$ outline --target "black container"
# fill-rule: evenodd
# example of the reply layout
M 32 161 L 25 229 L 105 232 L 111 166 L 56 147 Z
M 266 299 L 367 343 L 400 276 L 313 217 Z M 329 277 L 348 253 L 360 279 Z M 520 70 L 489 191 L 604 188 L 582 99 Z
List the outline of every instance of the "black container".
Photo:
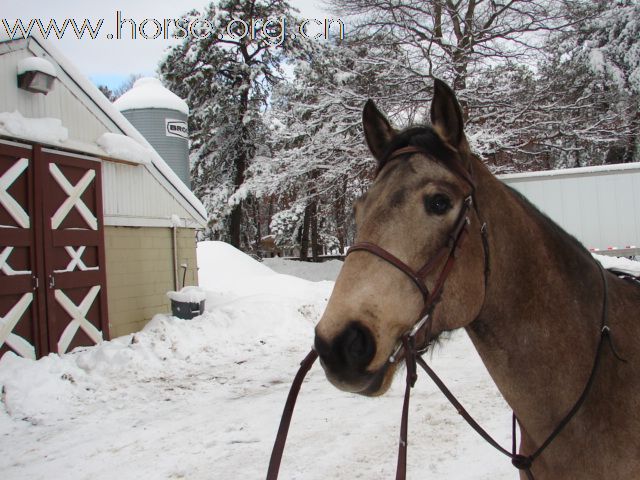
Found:
M 191 319 L 204 313 L 205 299 L 198 303 L 190 302 L 183 302 L 171 300 L 172 315 L 178 318 L 183 319 Z

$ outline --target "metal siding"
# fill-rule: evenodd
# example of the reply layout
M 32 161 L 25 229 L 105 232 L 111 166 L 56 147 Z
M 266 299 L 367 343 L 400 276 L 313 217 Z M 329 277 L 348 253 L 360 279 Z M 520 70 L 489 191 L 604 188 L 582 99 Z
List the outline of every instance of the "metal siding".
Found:
M 633 194 L 633 182 L 631 177 L 619 175 L 612 178 L 614 185 L 615 207 L 621 220 L 617 222 L 618 230 L 618 237 L 620 241 L 619 247 L 623 248 L 631 242 L 628 240 L 633 238 L 636 230 L 633 220 L 633 205 L 634 201 Z
M 182 218 L 191 218 L 191 216 L 174 197 L 168 195 L 163 186 L 144 168 L 110 162 L 103 162 L 103 183 L 105 191 L 109 190 L 109 195 L 105 195 L 104 204 L 104 216 L 129 216 L 164 219 L 168 219 L 172 214 L 176 214 Z
M 69 138 L 84 143 L 94 143 L 99 136 L 111 130 L 102 122 L 79 101 L 76 95 L 60 80 L 64 75 L 59 66 L 55 65 L 59 79 L 55 82 L 54 89 L 46 95 L 28 92 L 17 88 L 17 65 L 20 60 L 34 56 L 30 50 L 24 49 L 0 55 L 0 90 L 1 94 L 0 111 L 12 112 L 18 110 L 24 117 L 35 118 L 51 117 L 60 119 L 69 132 Z M 46 58 L 51 62 L 55 64 L 52 59 Z
M 541 210 L 571 234 L 575 236 L 588 248 L 596 248 L 605 249 L 609 247 L 623 248 L 629 245 L 640 245 L 640 168 L 631 168 L 625 170 L 594 172 L 583 172 L 571 174 L 509 178 L 503 178 L 504 182 L 520 192 Z
M 189 161 L 188 140 L 176 137 L 171 137 L 166 135 L 166 129 L 165 120 L 168 119 L 187 121 L 187 116 L 180 112 L 174 110 L 157 108 L 159 109 L 140 109 L 123 111 L 121 112 L 147 140 L 186 185 L 191 187 L 190 176 Z
M 599 206 L 599 200 L 597 194 L 597 177 L 585 177 L 582 182 L 578 182 L 577 194 L 581 204 L 580 213 L 580 220 L 582 227 L 578 238 L 587 239 L 586 248 L 595 248 L 605 243 L 606 239 L 602 232 L 601 218 L 599 213 L 594 215 L 594 212 L 598 212 Z
M 577 237 L 583 237 L 584 233 L 583 224 L 581 217 L 581 200 L 579 194 L 578 182 L 574 179 L 569 179 L 562 187 L 562 205 L 564 205 L 563 212 L 563 223 L 568 231 Z

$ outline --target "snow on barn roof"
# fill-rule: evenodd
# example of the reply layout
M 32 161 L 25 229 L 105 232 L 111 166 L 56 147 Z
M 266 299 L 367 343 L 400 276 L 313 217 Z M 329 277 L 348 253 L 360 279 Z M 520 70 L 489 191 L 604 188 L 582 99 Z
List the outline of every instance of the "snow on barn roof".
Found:
M 140 164 L 142 168 L 146 168 L 154 177 L 162 179 L 162 183 L 166 182 L 173 190 L 170 195 L 189 206 L 201 226 L 206 226 L 208 215 L 203 205 L 145 138 L 100 91 L 99 89 L 73 65 L 73 63 L 69 60 L 49 41 L 35 36 L 29 38 L 15 40 L 0 38 L 0 49 L 4 46 L 6 53 L 23 49 L 30 50 L 33 56 L 33 50 L 29 45 L 32 42 L 50 59 L 58 72 L 58 81 L 73 83 L 73 89 L 79 89 L 93 105 L 85 104 L 85 107 L 96 111 L 109 120 L 112 125 L 111 135 L 103 135 L 95 139 L 93 144 L 81 143 L 70 138 L 62 138 L 62 129 L 66 130 L 63 125 L 59 125 L 59 119 L 46 118 L 46 119 L 25 118 L 19 112 L 6 112 L 0 120 L 0 133 L 28 141 L 69 148 L 72 151 L 82 152 L 118 161 L 125 161 L 129 163 Z M 39 120 L 50 122 L 58 120 L 55 131 L 61 134 L 55 138 L 44 139 L 33 133 L 41 131 Z M 127 148 L 135 146 L 136 143 L 142 147 L 138 149 Z M 123 155 L 124 150 L 128 149 L 127 155 Z M 118 138 L 121 136 L 129 139 Z M 80 96 L 78 100 L 83 101 Z
M 137 80 L 134 84 L 132 88 L 121 96 L 114 102 L 114 106 L 120 111 L 153 108 L 162 108 L 179 111 L 185 115 L 189 115 L 189 109 L 187 103 L 175 94 L 162 85 L 159 79 L 152 77 L 144 77 Z

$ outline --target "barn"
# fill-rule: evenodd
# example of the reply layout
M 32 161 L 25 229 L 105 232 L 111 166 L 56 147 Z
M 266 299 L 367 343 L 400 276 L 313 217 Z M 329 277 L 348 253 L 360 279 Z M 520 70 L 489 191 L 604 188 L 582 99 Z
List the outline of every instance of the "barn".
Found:
M 53 352 L 63 354 L 78 346 L 88 345 L 139 330 L 154 314 L 170 310 L 166 292 L 187 285 L 197 285 L 196 232 L 206 225 L 206 213 L 202 204 L 145 138 L 105 96 L 47 41 L 35 38 L 0 41 L 0 356 L 9 351 L 28 358 L 37 358 Z

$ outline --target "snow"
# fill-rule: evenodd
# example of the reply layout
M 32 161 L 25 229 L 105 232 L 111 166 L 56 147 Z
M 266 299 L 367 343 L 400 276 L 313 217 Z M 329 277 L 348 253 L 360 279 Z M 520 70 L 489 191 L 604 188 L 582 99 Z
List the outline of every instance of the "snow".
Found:
M 183 287 L 179 292 L 171 291 L 167 292 L 167 296 L 170 300 L 183 303 L 199 303 L 202 301 L 206 300 L 206 292 L 199 287 L 192 286 Z
M 153 108 L 163 108 L 178 111 L 186 115 L 190 113 L 186 102 L 162 85 L 159 79 L 152 77 L 144 77 L 137 80 L 134 84 L 132 88 L 121 96 L 114 102 L 114 106 L 120 111 Z
M 171 225 L 175 227 L 180 227 L 184 226 L 183 223 L 183 221 L 179 215 L 174 213 L 170 217 Z
M 151 149 L 142 145 L 132 138 L 124 135 L 108 132 L 104 132 L 96 141 L 97 145 L 101 147 L 109 156 L 134 163 L 141 164 L 152 164 L 153 153 Z
M 37 71 L 42 72 L 49 75 L 53 77 L 57 77 L 55 66 L 52 63 L 45 59 L 40 57 L 29 57 L 19 61 L 17 67 L 17 74 L 20 75 L 26 72 L 31 71 Z
M 264 258 L 263 263 L 268 267 L 277 272 L 302 278 L 306 280 L 312 281 L 331 280 L 336 278 L 342 266 L 343 262 L 339 260 L 331 260 L 319 263 L 310 263 L 284 259 L 280 257 L 275 257 L 271 258 Z
M 61 356 L 51 355 L 35 362 L 7 353 L 0 361 L 0 452 L 2 479 L 180 479 L 263 479 L 288 389 L 299 364 L 313 342 L 313 331 L 334 285 L 331 281 L 313 282 L 278 273 L 222 242 L 205 242 L 198 245 L 201 287 L 207 291 L 206 313 L 189 321 L 157 314 L 143 331 Z M 393 478 L 404 381 L 400 377 L 387 395 L 380 398 L 368 398 L 337 391 L 326 379 L 320 365 L 315 365 L 304 383 L 294 415 L 281 469 L 281 479 L 316 480 L 378 479 Z M 410 478 L 496 480 L 516 479 L 517 471 L 471 430 L 422 373 L 411 399 L 408 465 Z M 459 332 L 435 351 L 429 361 L 474 416 L 504 445 L 509 446 L 511 416 L 466 335 Z M 307 275 L 301 263 L 297 273 Z
M 0 134 L 16 137 L 49 144 L 59 145 L 66 141 L 69 137 L 67 128 L 63 126 L 60 119 L 52 118 L 24 118 L 20 112 L 15 111 L 13 112 L 0 112 Z
M 634 276 L 640 277 L 640 262 L 635 261 L 625 258 L 612 256 L 600 255 L 592 252 L 593 257 L 600 262 L 605 269 L 611 269 Z

